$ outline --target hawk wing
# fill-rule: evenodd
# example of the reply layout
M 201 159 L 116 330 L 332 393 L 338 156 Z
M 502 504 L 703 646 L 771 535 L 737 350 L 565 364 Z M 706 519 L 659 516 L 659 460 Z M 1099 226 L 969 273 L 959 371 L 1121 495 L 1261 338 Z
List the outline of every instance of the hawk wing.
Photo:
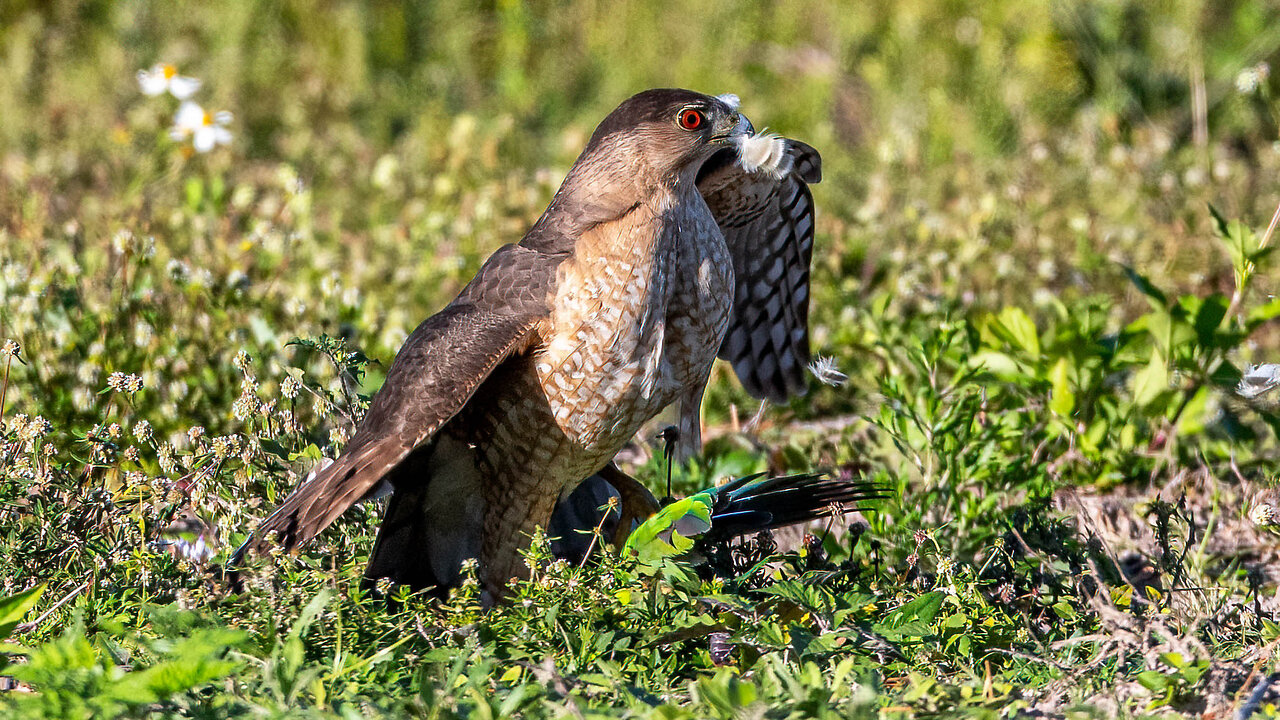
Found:
M 339 459 L 297 488 L 237 551 L 233 563 L 247 551 L 261 548 L 273 532 L 287 550 L 310 540 L 355 503 L 369 496 L 386 474 L 406 459 L 415 449 L 429 442 L 444 424 L 457 414 L 487 377 L 508 358 L 537 343 L 539 324 L 548 314 L 548 293 L 562 256 L 550 255 L 510 244 L 495 252 L 454 302 L 420 324 L 403 345 L 355 435 Z
M 724 235 L 732 258 L 735 277 L 735 295 L 729 328 L 717 356 L 731 363 L 737 376 L 751 395 L 779 403 L 806 391 L 806 375 L 810 362 L 808 319 L 810 268 L 814 235 L 814 207 L 808 184 L 821 181 L 821 159 L 816 149 L 798 141 L 776 138 L 782 145 L 783 156 L 770 167 L 749 171 L 740 163 L 736 150 L 726 149 L 709 159 L 700 172 L 697 184 Z

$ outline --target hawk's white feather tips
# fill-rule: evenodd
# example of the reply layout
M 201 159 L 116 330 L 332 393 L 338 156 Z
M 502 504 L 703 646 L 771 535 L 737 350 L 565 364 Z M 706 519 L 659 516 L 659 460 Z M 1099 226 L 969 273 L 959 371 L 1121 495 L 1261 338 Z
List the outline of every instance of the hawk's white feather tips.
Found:
M 834 357 L 825 357 L 819 356 L 808 367 L 809 371 L 821 382 L 827 385 L 838 387 L 844 384 L 847 381 L 848 377 L 837 368 Z
M 750 135 L 741 135 L 737 137 L 739 162 L 747 172 L 764 172 L 776 178 L 781 178 L 792 170 L 794 159 L 786 152 L 787 146 L 785 139 L 773 133 L 762 132 Z
M 729 93 L 716 96 L 718 99 L 725 104 L 732 110 L 737 111 L 740 105 L 740 98 L 736 94 Z

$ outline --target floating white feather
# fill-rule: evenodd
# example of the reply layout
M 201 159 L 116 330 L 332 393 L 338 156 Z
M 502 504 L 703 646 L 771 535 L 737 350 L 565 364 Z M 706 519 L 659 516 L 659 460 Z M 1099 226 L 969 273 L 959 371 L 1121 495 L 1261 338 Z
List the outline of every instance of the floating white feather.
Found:
M 839 387 L 844 384 L 849 378 L 837 368 L 834 357 L 827 357 L 819 356 L 808 367 L 809 371 L 821 382 L 827 385 Z

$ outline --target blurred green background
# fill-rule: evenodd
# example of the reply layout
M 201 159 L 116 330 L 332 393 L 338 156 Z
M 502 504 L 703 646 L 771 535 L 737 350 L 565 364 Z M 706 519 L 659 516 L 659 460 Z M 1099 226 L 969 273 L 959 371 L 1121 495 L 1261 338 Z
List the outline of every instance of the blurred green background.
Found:
M 922 210 L 913 205 L 958 199 L 1001 158 L 1046 157 L 1060 175 L 1116 147 L 1139 147 L 1155 154 L 1202 153 L 1162 167 L 1217 186 L 1210 195 L 1228 214 L 1254 217 L 1269 212 L 1253 174 L 1213 164 L 1270 165 L 1277 136 L 1269 76 L 1245 93 L 1237 89 L 1239 74 L 1275 58 L 1280 41 L 1276 7 L 1250 2 L 1142 2 L 980 3 L 915 1 L 858 3 L 682 2 L 459 3 L 238 1 L 206 3 L 11 2 L 0 9 L 0 147 L 6 160 L 3 223 L 13 233 L 24 212 L 23 179 L 47 173 L 59 200 L 31 219 L 58 226 L 73 217 L 86 232 L 111 234 L 120 208 L 80 206 L 79 197 L 102 183 L 130 180 L 140 196 L 161 190 L 155 178 L 119 159 L 121 145 L 145 148 L 168 117 L 137 93 L 134 71 L 163 61 L 204 80 L 201 103 L 235 113 L 234 171 L 245 174 L 257 164 L 287 163 L 314 189 L 317 229 L 331 236 L 406 231 L 416 246 L 454 246 L 418 209 L 432 177 L 448 174 L 465 188 L 529 168 L 549 168 L 551 185 L 572 160 L 594 123 L 629 94 L 654 85 L 738 93 L 756 123 L 802 138 L 824 151 L 828 180 L 818 192 L 824 216 L 859 224 Z M 1107 180 L 1082 172 L 1066 178 L 1089 210 L 1123 222 L 1143 193 L 1168 193 L 1158 176 L 1116 198 Z M 511 198 L 505 189 L 494 200 L 496 212 L 519 217 L 483 243 L 511 238 L 540 208 L 539 199 Z M 1060 247 L 1082 239 L 1046 207 L 1049 217 L 1026 217 Z M 1032 165 L 999 180 L 1033 186 L 1047 168 Z M 1163 207 L 1164 218 L 1188 223 L 1204 206 Z M 978 239 L 996 245 L 1017 245 L 998 228 Z M 874 237 L 879 253 L 902 238 Z M 1084 230 L 1091 241 L 1112 233 L 1104 227 Z M 383 155 L 381 182 L 369 182 Z M 1021 221 L 1004 208 L 988 214 Z

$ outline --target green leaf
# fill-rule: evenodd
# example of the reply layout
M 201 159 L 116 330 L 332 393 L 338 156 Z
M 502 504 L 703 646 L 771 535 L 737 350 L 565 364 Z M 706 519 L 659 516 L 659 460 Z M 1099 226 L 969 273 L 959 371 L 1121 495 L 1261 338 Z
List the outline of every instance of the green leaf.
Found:
M 1029 378 L 1028 373 L 1023 370 L 1016 360 L 1006 353 L 989 350 L 985 350 L 970 355 L 967 360 L 970 367 L 980 369 L 1006 381 L 1015 381 Z
M 1038 333 L 1034 323 L 1022 309 L 1011 306 L 1001 310 L 999 314 L 990 318 L 988 326 L 998 338 L 1025 352 L 1034 359 L 1039 357 L 1041 351 Z
M 1074 620 L 1077 616 L 1076 612 L 1069 602 L 1063 600 L 1052 606 L 1053 611 L 1061 618 L 1065 620 Z
M 1050 372 L 1050 379 L 1052 388 L 1049 405 L 1050 411 L 1063 418 L 1069 418 L 1075 407 L 1075 396 L 1071 388 L 1068 376 L 1068 359 L 1064 357 L 1059 359 Z
M 1164 309 L 1168 307 L 1169 303 L 1166 295 L 1145 276 L 1139 273 L 1132 267 L 1126 265 L 1122 268 L 1128 278 L 1141 293 L 1147 297 L 1153 306 L 1158 309 Z
M 1260 325 L 1274 319 L 1280 315 L 1280 296 L 1263 305 L 1254 308 L 1249 311 L 1246 316 L 1246 322 L 1247 328 L 1251 331 Z
M 1176 429 L 1180 435 L 1195 435 L 1203 432 L 1209 417 L 1209 401 L 1210 394 L 1207 387 L 1200 387 L 1186 404 L 1177 420 Z
M 1135 402 L 1141 407 L 1147 407 L 1160 397 L 1169 387 L 1169 375 L 1165 362 L 1158 349 L 1153 348 L 1150 360 L 1146 367 L 1136 373 L 1133 379 L 1133 390 Z
M 1214 347 L 1217 330 L 1225 317 L 1229 302 L 1223 295 L 1216 293 L 1204 299 L 1195 315 L 1194 325 L 1199 342 L 1202 347 Z
M 291 453 L 287 456 L 290 461 L 294 461 L 303 458 L 313 460 L 319 460 L 323 458 L 323 452 L 313 443 L 306 446 L 303 450 Z
M 7 639 L 27 612 L 38 602 L 46 586 L 42 583 L 26 591 L 0 599 L 0 639 Z
M 874 625 L 873 629 L 891 641 L 912 637 L 923 637 L 930 634 L 929 627 L 940 610 L 946 596 L 943 592 L 933 591 L 917 597 L 885 616 L 882 621 Z
M 1136 679 L 1146 689 L 1154 693 L 1161 693 L 1166 689 L 1170 682 L 1169 677 L 1161 672 L 1153 670 L 1149 670 L 1138 673 Z

